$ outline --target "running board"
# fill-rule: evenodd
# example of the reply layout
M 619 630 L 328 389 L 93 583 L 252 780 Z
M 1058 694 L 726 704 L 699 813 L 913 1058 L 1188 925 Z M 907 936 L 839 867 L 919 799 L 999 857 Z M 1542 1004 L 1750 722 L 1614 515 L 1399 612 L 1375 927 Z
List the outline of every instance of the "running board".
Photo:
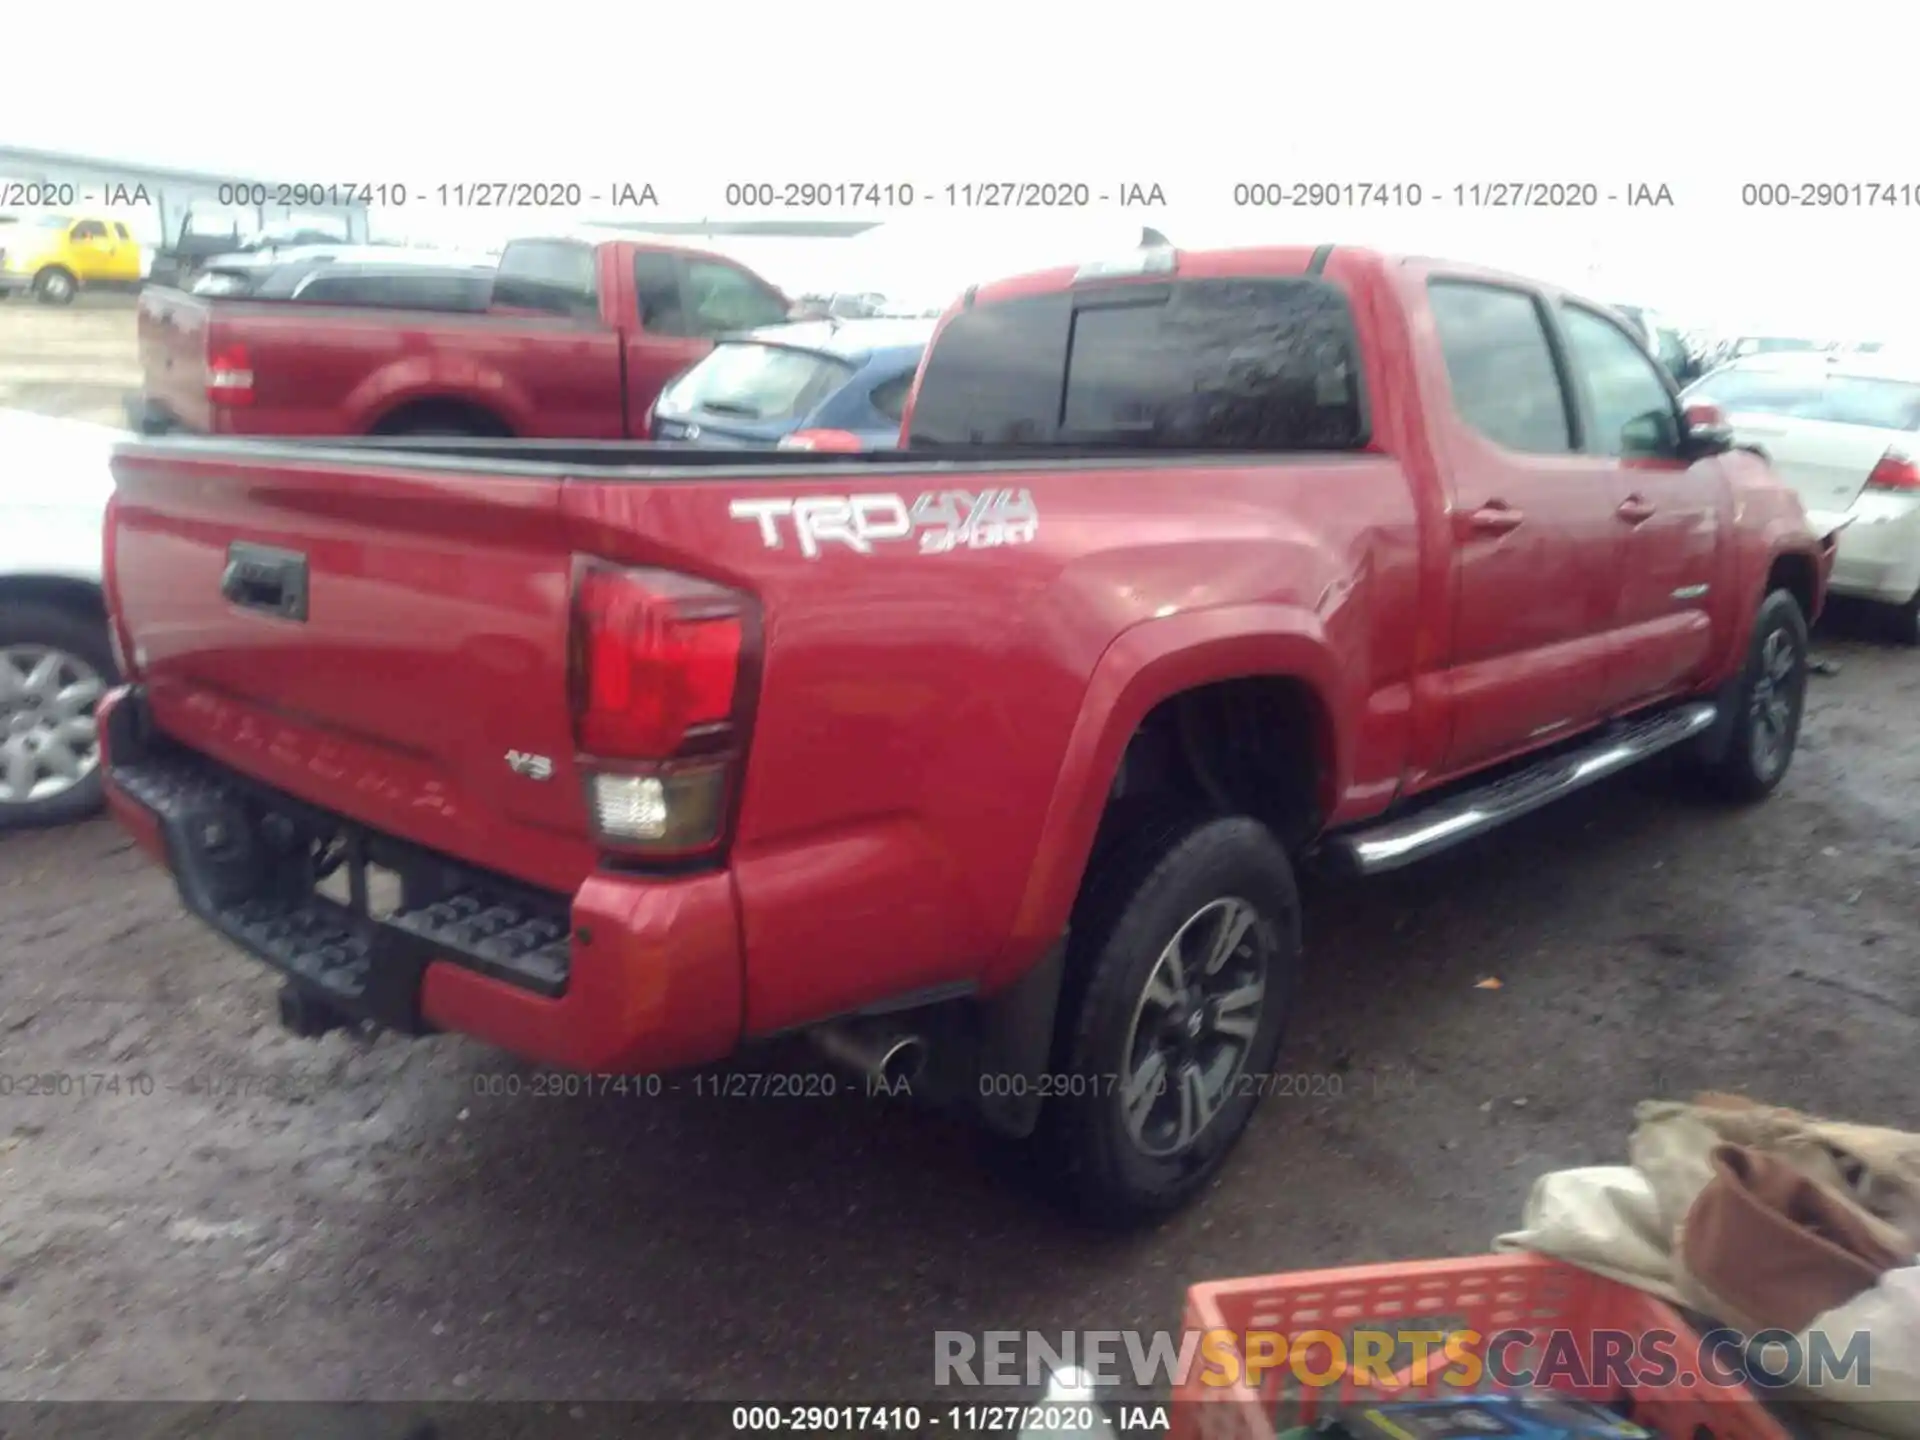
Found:
M 1719 714 L 1713 702 L 1699 702 L 1611 728 L 1580 748 L 1551 757 L 1491 783 L 1449 796 L 1394 819 L 1328 838 L 1322 852 L 1337 868 L 1361 875 L 1373 875 L 1397 869 L 1489 831 L 1705 732 Z

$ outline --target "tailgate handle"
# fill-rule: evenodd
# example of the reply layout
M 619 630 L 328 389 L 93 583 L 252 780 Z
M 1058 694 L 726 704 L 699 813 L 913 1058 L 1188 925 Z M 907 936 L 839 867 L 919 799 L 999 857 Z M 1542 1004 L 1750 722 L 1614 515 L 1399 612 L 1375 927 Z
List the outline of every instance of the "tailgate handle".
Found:
M 307 557 L 301 553 L 235 541 L 229 548 L 228 561 L 220 583 L 221 594 L 235 606 L 301 622 L 307 619 L 308 572 Z

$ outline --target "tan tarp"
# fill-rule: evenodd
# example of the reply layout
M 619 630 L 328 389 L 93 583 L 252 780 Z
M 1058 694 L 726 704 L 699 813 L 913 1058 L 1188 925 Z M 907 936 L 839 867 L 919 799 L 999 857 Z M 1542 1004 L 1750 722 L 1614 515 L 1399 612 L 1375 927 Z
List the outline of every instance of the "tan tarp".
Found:
M 1627 1165 L 1590 1167 L 1550 1173 L 1535 1181 L 1519 1230 L 1497 1237 L 1494 1249 L 1537 1251 L 1712 1315 L 1720 1310 L 1711 1292 L 1679 1259 L 1678 1243 L 1689 1209 L 1715 1174 L 1710 1157 L 1716 1147 L 1730 1143 L 1778 1156 L 1857 1211 L 1860 1224 L 1889 1247 L 1910 1255 L 1920 1248 L 1920 1134 L 1818 1118 L 1730 1097 L 1702 1096 L 1693 1102 L 1651 1101 L 1638 1105 Z M 1836 1437 L 1853 1431 L 1920 1440 L 1920 1272 L 1909 1266 L 1888 1271 L 1877 1286 L 1811 1322 L 1799 1337 L 1802 1356 L 1817 1332 L 1832 1355 L 1843 1355 L 1853 1333 L 1869 1333 L 1870 1372 L 1827 1382 L 1817 1391 L 1786 1391 L 1819 1429 Z

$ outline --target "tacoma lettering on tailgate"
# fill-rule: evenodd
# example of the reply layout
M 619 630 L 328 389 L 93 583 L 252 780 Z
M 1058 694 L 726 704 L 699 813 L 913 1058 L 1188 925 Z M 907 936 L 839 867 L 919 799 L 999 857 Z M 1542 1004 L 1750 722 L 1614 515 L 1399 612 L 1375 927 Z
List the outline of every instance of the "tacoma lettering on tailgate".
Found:
M 732 519 L 756 523 L 768 549 L 784 549 L 789 530 L 803 556 L 816 559 L 826 544 L 844 545 L 863 555 L 874 554 L 876 545 L 917 538 L 919 553 L 928 554 L 1029 543 L 1037 537 L 1038 515 L 1029 490 L 996 489 L 975 493 L 957 490 L 924 493 L 910 503 L 903 496 L 884 494 L 734 500 L 729 504 Z

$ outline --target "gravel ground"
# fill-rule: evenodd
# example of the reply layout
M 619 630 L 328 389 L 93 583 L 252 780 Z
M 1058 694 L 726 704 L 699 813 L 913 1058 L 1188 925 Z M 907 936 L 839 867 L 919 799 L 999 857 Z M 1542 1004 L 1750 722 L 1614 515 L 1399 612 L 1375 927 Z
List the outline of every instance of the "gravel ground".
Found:
M 1188 1282 L 1263 1270 L 1475 1251 L 1516 1218 L 1529 1179 L 1547 1168 L 1619 1158 L 1635 1100 L 1715 1086 L 1866 1121 L 1913 1124 L 1920 909 L 1908 877 L 1920 831 L 1920 751 L 1904 740 L 1920 686 L 1920 659 L 1864 638 L 1826 642 L 1842 673 L 1816 681 L 1803 753 L 1783 792 L 1757 811 L 1726 813 L 1633 776 L 1388 883 L 1308 887 L 1313 982 L 1295 1026 L 1290 1066 L 1327 1094 L 1269 1100 L 1215 1193 L 1156 1234 L 1122 1240 L 1077 1234 L 992 1170 L 960 1128 L 874 1101 L 488 1097 L 500 1077 L 532 1075 L 461 1039 L 297 1042 L 276 1030 L 266 974 L 182 916 L 166 881 L 107 823 L 0 839 L 0 1073 L 15 1079 L 0 1116 L 0 1397 L 579 1398 L 903 1396 L 926 1388 L 936 1328 L 1175 1326 Z M 31 1075 L 73 1076 L 67 1096 L 24 1097 Z
M 1306 886 L 1312 979 L 1292 1031 L 1289 1066 L 1311 1094 L 1269 1100 L 1214 1193 L 1156 1233 L 1119 1240 L 1077 1233 L 997 1172 L 964 1130 L 883 1101 L 530 1096 L 533 1074 L 464 1039 L 296 1042 L 276 1029 L 267 974 L 182 916 L 168 884 L 108 822 L 0 839 L 0 1399 L 899 1399 L 927 1392 L 936 1329 L 1173 1327 L 1192 1281 L 1307 1266 L 1473 1252 L 1516 1221 L 1530 1179 L 1551 1167 L 1620 1159 L 1636 1100 L 1718 1087 L 1863 1121 L 1920 1122 L 1916 1042 L 1920 903 L 1908 878 L 1920 837 L 1920 748 L 1911 743 L 1920 659 L 1844 622 L 1821 642 L 1841 671 L 1815 680 L 1801 757 L 1782 792 L 1758 810 L 1731 812 L 1677 797 L 1655 774 L 1623 778 L 1466 850 L 1380 883 Z M 86 389 L 13 358 L 20 325 L 71 325 L 68 344 L 109 346 L 109 313 L 25 311 L 0 318 L 0 404 L 37 384 Z M 68 1093 L 28 1097 L 30 1075 Z
M 72 307 L 47 307 L 17 295 L 0 302 L 0 408 L 21 408 L 114 425 L 124 424 L 123 397 L 140 386 L 133 301 L 123 294 L 82 295 Z

